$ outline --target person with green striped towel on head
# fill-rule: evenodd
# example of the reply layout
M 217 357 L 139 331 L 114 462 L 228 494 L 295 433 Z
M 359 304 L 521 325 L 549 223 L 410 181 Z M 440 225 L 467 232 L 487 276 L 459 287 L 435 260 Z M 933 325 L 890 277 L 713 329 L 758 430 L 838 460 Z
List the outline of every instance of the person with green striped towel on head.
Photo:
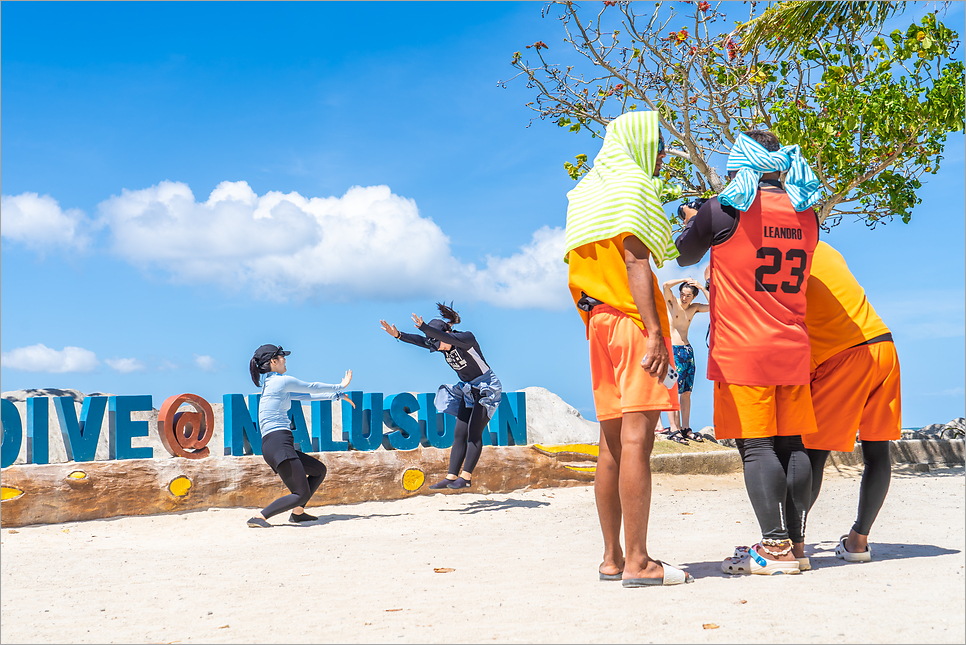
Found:
M 666 377 L 673 372 L 669 321 L 662 292 L 650 264 L 652 258 L 658 268 L 678 255 L 671 236 L 671 225 L 662 207 L 660 171 L 665 153 L 657 112 L 629 112 L 608 123 L 603 144 L 590 171 L 569 194 L 564 259 L 569 265 L 569 287 L 587 330 L 596 413 L 600 426 L 600 448 L 595 480 L 595 493 L 605 552 L 599 570 L 599 580 L 622 580 L 625 587 L 680 584 L 694 581 L 688 573 L 648 556 L 646 540 L 651 491 L 650 457 L 654 439 L 653 429 L 662 412 L 679 410 L 677 385 Z M 619 544 L 622 522 L 625 536 L 625 549 Z

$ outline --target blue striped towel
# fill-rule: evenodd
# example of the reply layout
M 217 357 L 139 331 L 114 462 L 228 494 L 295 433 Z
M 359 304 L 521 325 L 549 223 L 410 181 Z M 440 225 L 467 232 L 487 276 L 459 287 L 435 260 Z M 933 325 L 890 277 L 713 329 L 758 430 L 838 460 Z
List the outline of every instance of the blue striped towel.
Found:
M 720 203 L 732 206 L 740 211 L 747 211 L 755 199 L 762 174 L 768 172 L 786 172 L 784 187 L 796 211 L 800 212 L 806 210 L 818 201 L 820 182 L 803 157 L 798 145 L 785 146 L 774 152 L 770 152 L 756 141 L 744 134 L 739 135 L 728 156 L 727 171 L 738 170 L 737 174 L 718 197 Z

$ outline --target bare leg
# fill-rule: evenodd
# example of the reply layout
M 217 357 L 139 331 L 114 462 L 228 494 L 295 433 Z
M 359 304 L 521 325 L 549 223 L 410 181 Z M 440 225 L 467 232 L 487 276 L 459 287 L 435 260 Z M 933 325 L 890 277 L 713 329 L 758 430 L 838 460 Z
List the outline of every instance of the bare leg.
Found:
M 600 573 L 615 574 L 622 572 L 624 568 L 624 557 L 620 542 L 620 532 L 622 511 L 619 490 L 619 478 L 622 453 L 622 445 L 620 440 L 622 419 L 613 419 L 600 422 L 600 433 L 599 452 L 594 483 L 596 503 L 604 544 L 604 552 L 603 561 L 599 568 Z
M 673 432 L 681 431 L 685 427 L 681 425 L 679 412 L 675 411 L 669 411 L 665 413 L 668 415 L 670 430 L 673 434 Z M 658 418 L 660 418 L 660 414 L 658 412 Z
M 691 400 L 691 392 L 680 393 L 680 410 L 681 428 L 689 428 Z
M 624 579 L 663 577 L 663 567 L 648 556 L 646 542 L 652 489 L 651 480 L 650 460 L 654 439 L 652 429 L 655 417 L 661 414 L 656 411 L 627 413 L 623 415 L 619 438 L 621 449 L 619 474 L 619 493 L 625 537 L 625 554 Z

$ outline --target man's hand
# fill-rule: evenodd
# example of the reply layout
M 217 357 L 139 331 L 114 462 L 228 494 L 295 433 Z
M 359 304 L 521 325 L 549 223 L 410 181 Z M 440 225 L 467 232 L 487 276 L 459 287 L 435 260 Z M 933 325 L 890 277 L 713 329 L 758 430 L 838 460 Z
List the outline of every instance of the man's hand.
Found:
M 414 322 L 415 327 L 418 329 L 423 325 L 423 319 L 418 315 L 414 313 L 412 315 L 412 319 Z
M 400 333 L 395 325 L 390 325 L 386 320 L 381 320 L 380 323 L 384 331 L 395 338 L 399 338 Z
M 686 224 L 697 214 L 698 210 L 686 205 L 682 205 L 681 210 L 684 214 L 684 223 Z
M 670 363 L 669 353 L 662 337 L 648 336 L 647 340 L 645 356 L 641 364 L 643 369 L 663 383 L 668 371 Z

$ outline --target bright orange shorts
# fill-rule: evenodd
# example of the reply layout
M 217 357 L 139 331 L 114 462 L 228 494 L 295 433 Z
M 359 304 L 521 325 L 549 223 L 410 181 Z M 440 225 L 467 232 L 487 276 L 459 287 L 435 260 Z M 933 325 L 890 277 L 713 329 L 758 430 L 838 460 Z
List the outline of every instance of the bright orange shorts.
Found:
M 853 450 L 857 431 L 860 439 L 870 441 L 888 441 L 901 439 L 900 367 L 894 344 L 890 342 L 880 342 L 847 349 L 826 360 L 811 375 L 811 390 L 814 409 L 819 432 L 802 439 L 806 447 L 814 449 L 849 452 Z
M 598 421 L 620 418 L 624 413 L 644 411 L 673 411 L 679 409 L 677 385 L 669 389 L 641 367 L 641 361 L 645 355 L 647 334 L 629 317 L 609 305 L 599 305 L 594 308 L 589 321 L 590 362 L 595 404 Z M 664 339 L 673 365 L 673 355 L 670 338 Z
M 749 386 L 716 382 L 714 388 L 714 431 L 716 439 L 743 439 L 812 434 L 817 430 L 809 386 L 805 385 Z

